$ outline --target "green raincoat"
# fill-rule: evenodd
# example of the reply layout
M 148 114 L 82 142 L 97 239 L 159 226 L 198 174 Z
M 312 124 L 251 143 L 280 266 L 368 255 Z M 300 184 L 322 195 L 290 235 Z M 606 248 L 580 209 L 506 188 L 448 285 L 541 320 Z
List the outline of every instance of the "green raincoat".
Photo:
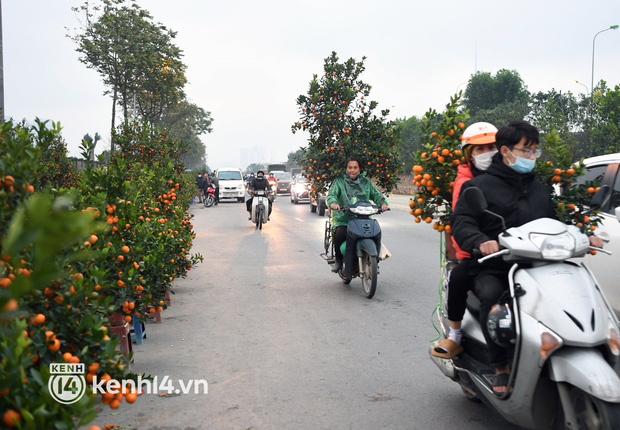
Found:
M 333 182 L 326 197 L 326 203 L 328 207 L 334 203 L 340 206 L 348 206 L 356 203 L 359 201 L 372 201 L 377 205 L 388 204 L 388 202 L 378 190 L 374 186 L 368 178 L 362 173 L 353 181 L 348 175 L 344 174 Z M 350 213 L 339 211 L 332 211 L 332 227 L 348 226 L 348 221 L 353 217 Z

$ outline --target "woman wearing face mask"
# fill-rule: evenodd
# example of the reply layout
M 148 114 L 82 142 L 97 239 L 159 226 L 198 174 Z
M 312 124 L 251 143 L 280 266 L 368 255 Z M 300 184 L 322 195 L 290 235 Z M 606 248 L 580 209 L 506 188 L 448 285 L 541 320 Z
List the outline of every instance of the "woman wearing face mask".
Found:
M 459 263 L 450 273 L 448 291 L 448 315 L 450 330 L 448 338 L 444 339 L 431 351 L 432 355 L 446 359 L 450 359 L 462 352 L 461 339 L 461 323 L 466 307 L 467 292 L 473 288 L 473 279 L 468 274 L 468 268 L 471 261 L 469 252 L 462 251 L 452 236 L 452 245 L 456 252 L 456 257 Z M 462 138 L 462 149 L 466 162 L 459 165 L 453 188 L 453 194 L 452 207 L 455 208 L 463 184 L 486 171 L 491 164 L 492 158 L 497 152 L 495 141 L 497 128 L 488 122 L 479 122 L 471 125 L 465 129 Z

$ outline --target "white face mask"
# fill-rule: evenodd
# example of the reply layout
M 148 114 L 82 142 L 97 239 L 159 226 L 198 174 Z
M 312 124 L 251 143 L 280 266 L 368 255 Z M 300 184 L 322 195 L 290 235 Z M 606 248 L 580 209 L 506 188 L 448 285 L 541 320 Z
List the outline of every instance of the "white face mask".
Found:
M 487 170 L 489 166 L 490 166 L 492 162 L 492 157 L 499 151 L 495 150 L 494 151 L 490 151 L 480 154 L 471 156 L 476 160 L 474 164 L 477 169 L 483 171 Z

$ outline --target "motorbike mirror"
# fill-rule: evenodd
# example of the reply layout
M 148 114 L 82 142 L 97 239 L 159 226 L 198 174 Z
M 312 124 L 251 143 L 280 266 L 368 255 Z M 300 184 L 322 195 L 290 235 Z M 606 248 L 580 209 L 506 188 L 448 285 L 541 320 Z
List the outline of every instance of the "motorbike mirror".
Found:
M 499 218 L 502 224 L 502 231 L 506 232 L 506 227 L 504 218 L 502 216 L 490 211 L 487 209 L 488 205 L 485 197 L 480 189 L 476 187 L 472 187 L 464 190 L 463 193 L 463 197 L 470 208 L 474 213 L 474 216 L 479 216 L 484 213 L 486 213 L 495 217 Z
M 593 209 L 598 209 L 604 206 L 608 203 L 611 196 L 611 190 L 608 185 L 604 185 L 600 187 L 600 188 L 593 197 L 591 201 L 590 207 Z
M 464 190 L 463 197 L 470 208 L 474 213 L 477 216 L 481 214 L 486 211 L 487 207 L 487 202 L 482 192 L 479 188 L 475 187 L 471 187 Z

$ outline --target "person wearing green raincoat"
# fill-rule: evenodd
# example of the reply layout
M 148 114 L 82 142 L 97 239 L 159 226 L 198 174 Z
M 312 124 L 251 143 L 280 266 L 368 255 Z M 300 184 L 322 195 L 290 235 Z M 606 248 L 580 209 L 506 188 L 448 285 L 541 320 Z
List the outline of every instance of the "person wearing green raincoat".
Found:
M 327 205 L 331 208 L 332 226 L 335 229 L 333 238 L 336 262 L 332 272 L 339 272 L 343 266 L 343 255 L 340 248 L 346 239 L 348 221 L 354 216 L 347 212 L 340 211 L 340 207 L 352 205 L 360 201 L 373 201 L 376 205 L 380 205 L 382 213 L 388 209 L 388 201 L 374 186 L 361 170 L 361 163 L 355 158 L 349 158 L 346 167 L 346 172 L 340 177 L 335 179 L 330 188 L 326 198 Z M 351 252 L 347 249 L 344 254 L 351 255 Z

